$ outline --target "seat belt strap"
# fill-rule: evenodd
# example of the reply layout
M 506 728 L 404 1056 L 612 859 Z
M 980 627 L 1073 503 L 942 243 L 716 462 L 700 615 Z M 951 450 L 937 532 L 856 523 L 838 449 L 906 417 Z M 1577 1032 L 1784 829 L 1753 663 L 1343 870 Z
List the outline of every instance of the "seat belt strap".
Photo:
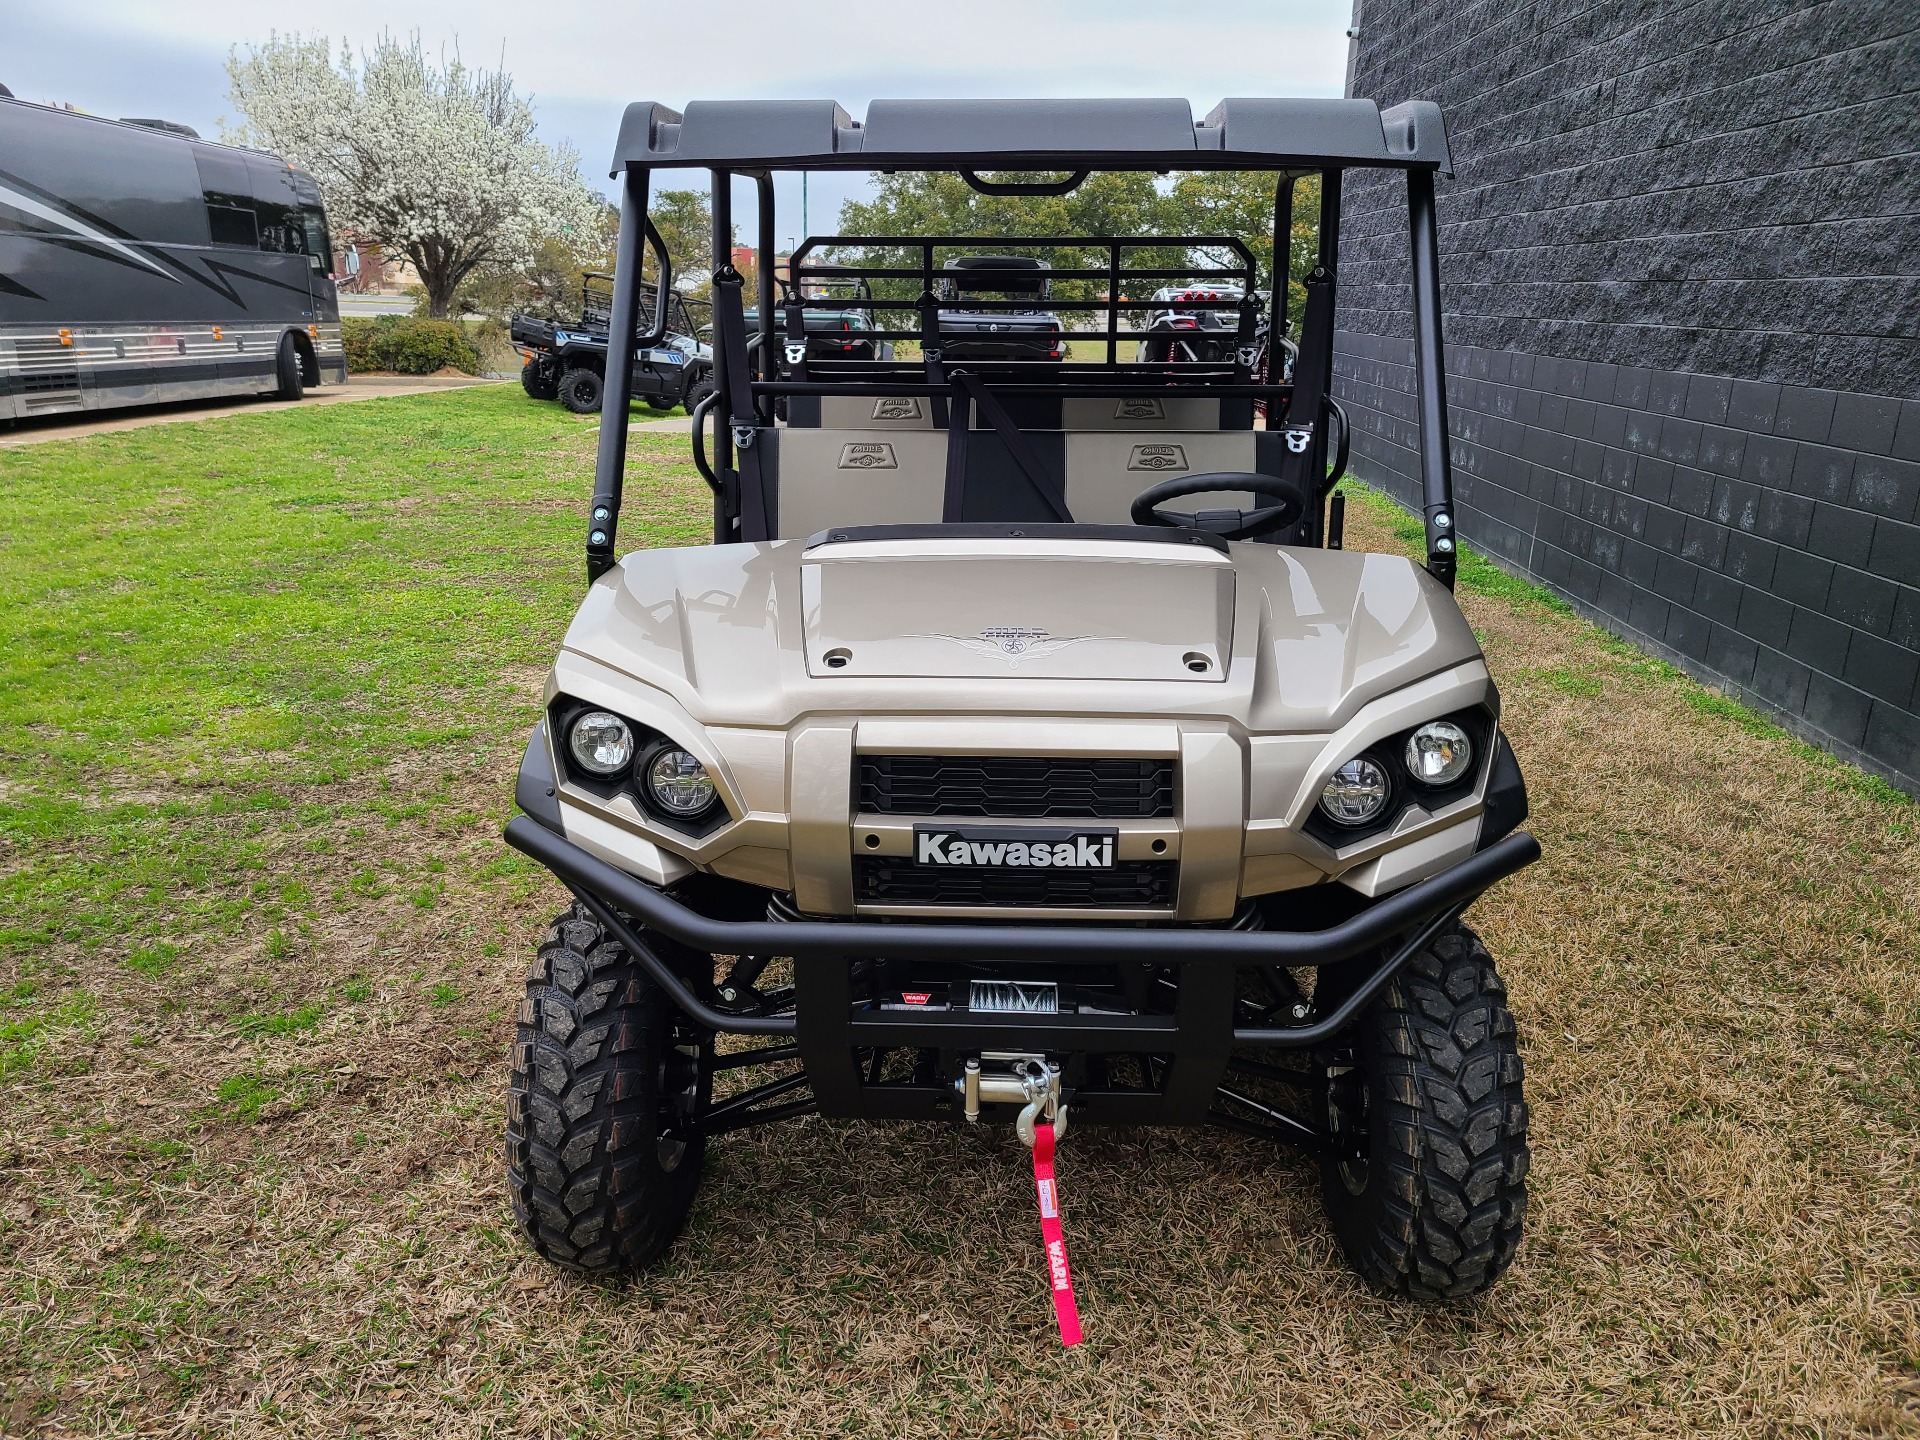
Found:
M 943 351 L 938 322 L 938 302 L 929 288 L 924 290 L 917 303 L 919 314 L 922 353 L 926 382 L 930 387 L 943 387 L 946 383 L 942 359 Z M 937 428 L 948 428 L 947 399 L 937 395 L 930 401 L 930 412 L 933 425 Z
M 761 456 L 756 442 L 761 432 L 753 406 L 744 317 L 742 277 L 730 264 L 715 275 L 716 310 L 725 368 L 732 433 L 740 491 L 740 541 L 764 541 L 770 539 Z
M 955 377 L 955 385 L 969 396 L 998 435 L 1021 472 L 1059 523 L 1073 523 L 1068 509 L 1063 485 L 1054 479 L 1026 437 L 999 402 L 974 374 L 962 373 Z
M 1334 306 L 1334 275 L 1324 267 L 1318 266 L 1304 278 L 1306 294 L 1299 351 L 1294 368 L 1292 393 L 1287 410 L 1287 422 L 1282 428 L 1287 450 L 1281 472 L 1301 486 L 1303 492 L 1317 504 L 1324 476 L 1313 474 L 1322 409 L 1330 378 L 1328 370 Z
M 945 480 L 942 513 L 943 523 L 959 523 L 964 519 L 966 492 L 966 476 L 971 418 L 971 405 L 968 393 L 961 388 L 960 377 L 956 377 L 951 401 L 937 402 L 948 411 L 946 418 L 947 443 Z
M 789 378 L 797 383 L 806 383 L 808 379 L 807 369 L 808 347 L 804 308 L 791 291 L 784 309 L 784 322 L 782 339 L 783 351 Z

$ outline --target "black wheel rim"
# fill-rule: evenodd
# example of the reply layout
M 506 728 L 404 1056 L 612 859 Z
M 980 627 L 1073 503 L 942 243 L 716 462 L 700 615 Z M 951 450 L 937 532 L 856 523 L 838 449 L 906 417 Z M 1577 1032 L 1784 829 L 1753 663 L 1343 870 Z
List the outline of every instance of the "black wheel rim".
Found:
M 684 1161 L 689 1147 L 689 1138 L 704 1109 L 709 1070 L 707 1060 L 709 1037 L 684 1023 L 675 1023 L 661 1052 L 657 1079 L 660 1104 L 657 1157 L 662 1173 L 674 1173 Z
M 1329 1057 L 1323 1072 L 1327 1142 L 1336 1170 L 1349 1193 L 1356 1196 L 1365 1192 L 1369 1173 L 1370 1133 L 1369 1125 L 1370 1091 L 1354 1045 L 1350 1042 L 1337 1047 Z

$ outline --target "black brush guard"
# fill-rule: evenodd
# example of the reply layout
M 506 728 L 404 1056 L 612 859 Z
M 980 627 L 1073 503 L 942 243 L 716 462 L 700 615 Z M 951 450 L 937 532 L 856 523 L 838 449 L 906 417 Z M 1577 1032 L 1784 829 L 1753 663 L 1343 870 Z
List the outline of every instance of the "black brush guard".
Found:
M 1089 1123 L 1190 1125 L 1213 1121 L 1293 1143 L 1319 1144 L 1319 1134 L 1301 1119 L 1221 1086 L 1228 1071 L 1283 1080 L 1301 1073 L 1234 1057 L 1236 1046 L 1301 1051 L 1337 1038 L 1399 970 L 1486 889 L 1538 859 L 1541 847 L 1528 832 L 1512 833 L 1447 871 L 1399 891 L 1343 923 L 1312 932 L 1164 926 L 714 919 L 601 860 L 524 815 L 508 823 L 505 839 L 558 877 L 691 1019 L 717 1032 L 780 1038 L 768 1049 L 721 1057 L 724 1068 L 798 1058 L 806 1073 L 772 1082 L 716 1106 L 699 1129 L 709 1135 L 802 1113 L 877 1119 L 954 1119 L 953 1091 L 942 1082 L 886 1082 L 877 1059 L 902 1048 L 941 1053 L 943 1057 L 983 1050 L 1153 1057 L 1153 1071 L 1142 1088 L 1078 1086 L 1071 1097 L 1076 1116 Z M 965 1011 L 905 1012 L 855 1007 L 852 976 L 855 963 L 903 958 L 981 962 L 1039 969 L 1141 962 L 1175 969 L 1178 987 L 1171 1014 L 977 1016 Z M 1374 960 L 1332 1010 L 1289 1025 L 1238 1023 L 1241 967 L 1313 968 L 1366 959 Z M 787 1013 L 750 1013 L 722 1008 L 707 976 L 690 982 L 652 937 L 703 955 L 790 956 L 794 966 L 794 1007 Z M 809 1084 L 813 1099 L 765 1104 Z M 1235 1109 L 1214 1109 L 1223 1096 Z

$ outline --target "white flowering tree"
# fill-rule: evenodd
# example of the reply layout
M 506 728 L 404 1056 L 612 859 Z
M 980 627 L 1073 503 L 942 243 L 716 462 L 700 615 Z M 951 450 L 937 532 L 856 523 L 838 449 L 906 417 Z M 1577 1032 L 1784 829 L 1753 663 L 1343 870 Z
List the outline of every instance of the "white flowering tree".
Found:
M 316 176 L 334 221 L 409 259 L 422 279 L 432 316 L 445 318 L 460 284 L 480 269 L 516 269 L 531 262 L 542 239 L 578 236 L 585 246 L 596 243 L 605 203 L 585 186 L 571 145 L 549 146 L 536 139 L 533 112 L 504 71 L 470 71 L 457 58 L 438 67 L 426 57 L 417 34 L 403 42 L 388 34 L 358 58 L 343 44 L 336 59 L 327 39 L 273 35 L 265 45 L 229 55 L 230 98 L 243 120 L 232 138 L 273 151 Z

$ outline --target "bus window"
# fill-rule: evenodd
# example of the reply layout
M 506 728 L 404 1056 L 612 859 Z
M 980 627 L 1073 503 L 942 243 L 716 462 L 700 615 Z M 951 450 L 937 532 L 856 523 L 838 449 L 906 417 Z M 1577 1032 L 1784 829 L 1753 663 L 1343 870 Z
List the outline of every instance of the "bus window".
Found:
M 212 242 L 216 245 L 241 246 L 248 248 L 259 248 L 260 240 L 256 218 L 252 209 L 229 205 L 210 204 L 207 209 Z
M 299 254 L 306 252 L 305 237 L 299 214 L 299 205 L 289 167 L 257 155 L 248 155 L 246 159 L 254 211 L 258 220 L 260 249 L 271 252 Z
M 259 236 L 252 189 L 244 155 L 211 146 L 194 146 L 195 158 L 207 211 L 212 242 L 217 245 L 258 247 Z
M 333 257 L 325 214 L 318 206 L 308 204 L 302 206 L 301 215 L 305 236 L 305 249 L 307 254 L 319 260 L 318 269 L 329 275 L 334 273 Z

